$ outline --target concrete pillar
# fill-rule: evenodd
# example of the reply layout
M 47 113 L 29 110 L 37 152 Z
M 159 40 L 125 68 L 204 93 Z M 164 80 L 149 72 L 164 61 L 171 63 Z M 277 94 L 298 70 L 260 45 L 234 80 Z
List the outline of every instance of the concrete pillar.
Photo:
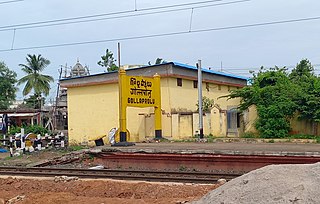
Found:
M 193 113 L 193 120 L 192 124 L 193 128 L 193 135 L 199 134 L 199 114 L 197 113 Z
M 172 138 L 175 139 L 180 139 L 179 130 L 179 114 L 172 114 Z

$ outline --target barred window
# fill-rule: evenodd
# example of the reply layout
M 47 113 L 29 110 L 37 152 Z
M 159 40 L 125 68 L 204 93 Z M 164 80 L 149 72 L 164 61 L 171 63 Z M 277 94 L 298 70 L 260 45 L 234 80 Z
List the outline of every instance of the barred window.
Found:
M 177 86 L 183 87 L 182 86 L 182 78 L 177 78 Z

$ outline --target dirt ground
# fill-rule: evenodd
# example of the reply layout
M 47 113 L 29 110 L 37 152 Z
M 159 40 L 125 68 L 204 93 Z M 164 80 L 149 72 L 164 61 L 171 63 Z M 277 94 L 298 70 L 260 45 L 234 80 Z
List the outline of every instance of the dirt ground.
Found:
M 136 182 L 130 182 L 106 180 L 74 180 L 66 182 L 62 181 L 56 182 L 52 179 L 26 179 L 21 177 L 17 178 L 2 178 L 0 180 L 0 203 L 8 203 L 35 204 L 39 203 L 54 204 L 81 204 L 83 203 L 98 204 L 106 203 L 111 204 L 142 204 L 146 203 L 159 204 L 177 204 L 198 199 L 208 192 L 216 187 L 215 185 L 198 185 L 186 184 L 164 183 Z
M 34 204 L 40 203 L 53 204 L 83 204 L 81 203 L 100 204 L 104 203 L 113 204 L 171 204 L 177 204 L 198 199 L 218 186 L 214 184 L 210 185 L 178 184 L 172 183 L 132 182 L 109 180 L 91 180 L 83 179 L 67 181 L 54 181 L 54 178 L 38 178 L 14 177 L 16 178 L 2 176 L 0 179 L 0 204 L 4 203 Z M 4 154 L 0 154 L 0 166 L 31 166 L 35 163 L 40 163 L 51 159 L 58 158 L 70 152 L 58 151 L 42 151 L 11 158 Z

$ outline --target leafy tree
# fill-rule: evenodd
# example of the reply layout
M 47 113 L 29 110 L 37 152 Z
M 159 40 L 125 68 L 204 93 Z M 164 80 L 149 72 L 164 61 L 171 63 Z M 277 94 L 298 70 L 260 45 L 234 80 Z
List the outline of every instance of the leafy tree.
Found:
M 298 96 L 297 93 L 298 86 L 290 80 L 286 71 L 286 68 L 281 68 L 277 67 L 268 69 L 262 67 L 258 73 L 253 75 L 250 86 L 245 87 L 242 89 L 232 90 L 228 97 L 229 99 L 241 97 L 241 102 L 239 108 L 241 110 L 245 110 L 254 104 L 257 108 L 258 118 L 255 125 L 262 137 L 269 138 L 279 138 L 287 136 L 287 135 L 290 130 L 290 124 L 289 120 L 297 110 L 297 105 L 295 102 Z
M 0 62 L 0 108 L 1 110 L 8 109 L 10 104 L 15 100 L 16 94 L 15 94 L 17 89 L 15 88 L 15 84 L 17 81 L 16 77 L 17 77 L 16 73 L 13 71 L 9 70 L 9 69 L 5 64 L 4 62 Z
M 41 109 L 42 106 L 45 102 L 45 98 L 38 94 L 32 94 L 34 95 L 30 95 L 29 98 L 25 99 L 24 100 L 24 101 L 26 108 L 39 109 Z
M 158 64 L 161 64 L 165 62 L 162 58 L 157 58 L 155 62 L 156 66 Z
M 167 63 L 166 61 L 161 58 L 157 58 L 155 61 L 154 65 L 157 65 Z M 148 65 L 152 65 L 150 61 L 149 60 Z
M 314 68 L 310 62 L 310 61 L 306 59 L 302 59 L 299 64 L 297 64 L 296 68 L 292 70 L 292 72 L 290 74 L 290 78 L 291 80 L 300 81 L 308 81 L 309 77 L 311 77 L 315 76 L 314 73 Z
M 202 99 L 202 108 L 203 112 L 210 113 L 210 112 L 214 105 L 214 100 L 209 98 L 205 96 L 203 96 Z M 196 105 L 197 109 L 198 112 L 199 109 L 199 101 Z
M 101 56 L 101 60 L 100 61 L 99 60 L 97 64 L 101 66 L 106 68 L 108 72 L 114 71 L 118 71 L 119 69 L 119 68 L 115 63 L 116 60 L 114 59 L 113 54 L 108 48 L 105 55 Z
M 49 93 L 50 89 L 50 82 L 52 82 L 55 80 L 50 76 L 41 74 L 41 73 L 50 63 L 50 61 L 44 58 L 40 55 L 37 56 L 35 55 L 28 54 L 26 58 L 27 63 L 25 64 L 19 64 L 20 67 L 22 67 L 22 71 L 26 73 L 26 75 L 20 79 L 19 78 L 18 85 L 25 83 L 25 85 L 23 91 L 23 95 L 25 96 L 27 95 L 33 90 L 35 94 L 39 95 L 44 94 L 46 97 Z
M 311 63 L 306 59 L 300 60 L 300 62 L 292 72 L 289 77 L 294 83 L 298 85 L 299 89 L 299 98 L 297 98 L 296 102 L 298 106 L 299 117 L 306 120 L 313 122 L 315 132 L 313 134 L 317 134 L 316 129 L 317 131 L 317 126 L 320 121 L 320 78 L 314 74 L 314 69 Z

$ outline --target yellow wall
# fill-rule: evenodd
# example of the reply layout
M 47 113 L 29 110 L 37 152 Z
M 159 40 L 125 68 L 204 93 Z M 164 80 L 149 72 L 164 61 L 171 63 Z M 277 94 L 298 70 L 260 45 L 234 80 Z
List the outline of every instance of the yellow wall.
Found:
M 170 100 L 171 108 L 177 111 L 196 111 L 197 108 L 196 105 L 198 101 L 198 89 L 193 87 L 193 80 L 182 79 L 182 87 L 177 86 L 176 78 L 169 78 L 169 84 L 170 90 L 168 90 L 168 95 L 170 96 Z M 229 95 L 228 86 L 224 85 L 221 85 L 221 90 L 219 90 L 218 85 L 209 83 L 209 92 L 206 88 L 206 83 L 202 83 L 203 91 L 203 95 L 211 99 L 214 99 L 215 104 L 219 105 L 221 109 L 226 110 L 228 106 L 236 106 L 240 103 L 240 99 L 236 99 L 228 100 L 226 98 L 222 98 L 218 99 L 220 96 Z
M 90 138 L 108 134 L 109 130 L 114 127 L 118 128 L 118 84 L 102 84 L 89 86 L 68 88 L 68 116 L 69 138 L 69 143 L 87 143 Z M 193 88 L 193 81 L 189 80 L 183 79 L 182 87 L 178 87 L 176 78 L 161 78 L 162 116 L 162 128 L 163 136 L 168 137 L 172 137 L 172 139 L 180 139 L 193 136 L 198 128 L 198 116 L 191 114 L 197 110 L 196 104 L 198 100 L 198 93 L 197 88 Z M 222 86 L 220 91 L 217 84 L 209 84 L 209 92 L 206 88 L 206 83 L 203 83 L 203 96 L 214 99 L 215 103 L 219 105 L 220 109 L 214 109 L 209 118 L 204 117 L 204 134 L 212 134 L 216 136 L 225 136 L 226 132 L 226 114 L 219 110 L 227 110 L 228 106 L 235 106 L 239 104 L 239 100 L 226 100 L 226 98 L 218 99 L 218 97 L 228 94 L 228 86 Z M 136 142 L 145 140 L 147 137 L 154 138 L 154 112 L 153 108 L 137 108 L 129 107 L 127 110 L 127 128 L 130 132 L 130 141 Z M 185 112 L 190 112 L 191 115 L 186 115 L 182 117 L 176 114 L 172 114 L 172 111 Z M 107 142 L 107 137 L 104 141 Z
M 296 115 L 290 120 L 291 130 L 290 134 L 304 134 L 313 135 L 320 134 L 320 125 L 313 124 L 312 122 L 304 120 L 300 120 Z M 248 132 L 257 133 L 258 135 L 258 131 L 255 129 L 254 124 L 256 121 L 258 116 L 257 115 L 257 110 L 255 106 L 251 106 L 248 110 L 244 112 L 244 114 L 243 118 L 245 123 L 244 126 L 244 132 Z
M 294 134 L 301 134 L 316 135 L 320 135 L 320 127 L 319 123 L 314 123 L 310 121 L 302 120 L 299 119 L 297 115 L 295 115 L 291 120 L 291 125 L 292 131 L 289 133 Z
M 104 135 L 108 133 L 111 128 L 118 126 L 118 88 L 117 84 L 106 84 L 102 85 L 99 85 L 83 87 L 68 88 L 68 127 L 69 143 L 87 143 L 91 137 L 96 137 L 100 135 Z
M 118 117 L 118 84 L 100 84 L 102 85 L 97 85 L 81 87 L 68 88 L 68 126 L 69 142 L 76 144 L 82 143 L 87 144 L 89 139 L 102 135 L 108 134 L 109 130 L 114 127 L 118 128 L 119 124 Z M 146 136 L 150 137 L 154 137 L 154 118 L 153 114 L 154 112 L 153 108 L 141 108 L 127 107 L 127 128 L 130 133 L 130 141 L 136 142 L 144 140 Z M 166 88 L 162 89 L 162 109 L 166 111 L 169 114 L 164 114 L 162 118 L 163 129 L 162 131 L 164 136 L 171 136 L 171 117 L 169 113 L 170 111 L 168 104 Z M 161 85 L 166 86 L 166 82 L 164 79 Z M 107 138 L 104 138 L 105 143 L 108 143 Z
M 202 83 L 203 95 L 211 99 L 214 99 L 214 103 L 221 109 L 214 108 L 211 113 L 206 115 L 203 119 L 203 126 L 205 135 L 211 134 L 215 136 L 226 136 L 227 132 L 227 122 L 226 115 L 225 111 L 230 107 L 236 107 L 240 103 L 240 99 L 227 100 L 227 98 L 218 98 L 229 94 L 229 90 L 237 88 L 235 87 L 229 87 L 226 85 L 220 85 L 209 83 L 210 84 Z M 170 107 L 173 112 L 195 112 L 197 109 L 196 105 L 198 101 L 198 89 L 193 87 L 193 80 L 182 79 L 182 87 L 177 86 L 177 78 L 168 78 L 167 80 L 169 85 L 167 89 Z M 193 114 L 193 118 L 192 122 L 188 126 L 192 127 L 192 135 L 189 128 L 181 128 L 178 130 L 172 132 L 173 139 L 181 139 L 181 137 L 185 138 L 188 136 L 193 136 L 199 128 L 199 118 L 198 114 Z M 182 120 L 184 123 L 186 115 L 185 117 L 174 116 L 176 117 L 172 122 L 172 128 L 176 127 L 177 128 L 179 127 L 178 123 Z
M 258 133 L 258 132 L 255 127 L 255 123 L 257 119 L 257 110 L 255 106 L 252 106 L 247 109 L 249 110 L 244 111 L 243 114 L 243 120 L 242 122 L 244 123 L 243 126 L 244 127 L 242 132 L 239 134 L 243 134 L 243 132 L 245 132 Z

